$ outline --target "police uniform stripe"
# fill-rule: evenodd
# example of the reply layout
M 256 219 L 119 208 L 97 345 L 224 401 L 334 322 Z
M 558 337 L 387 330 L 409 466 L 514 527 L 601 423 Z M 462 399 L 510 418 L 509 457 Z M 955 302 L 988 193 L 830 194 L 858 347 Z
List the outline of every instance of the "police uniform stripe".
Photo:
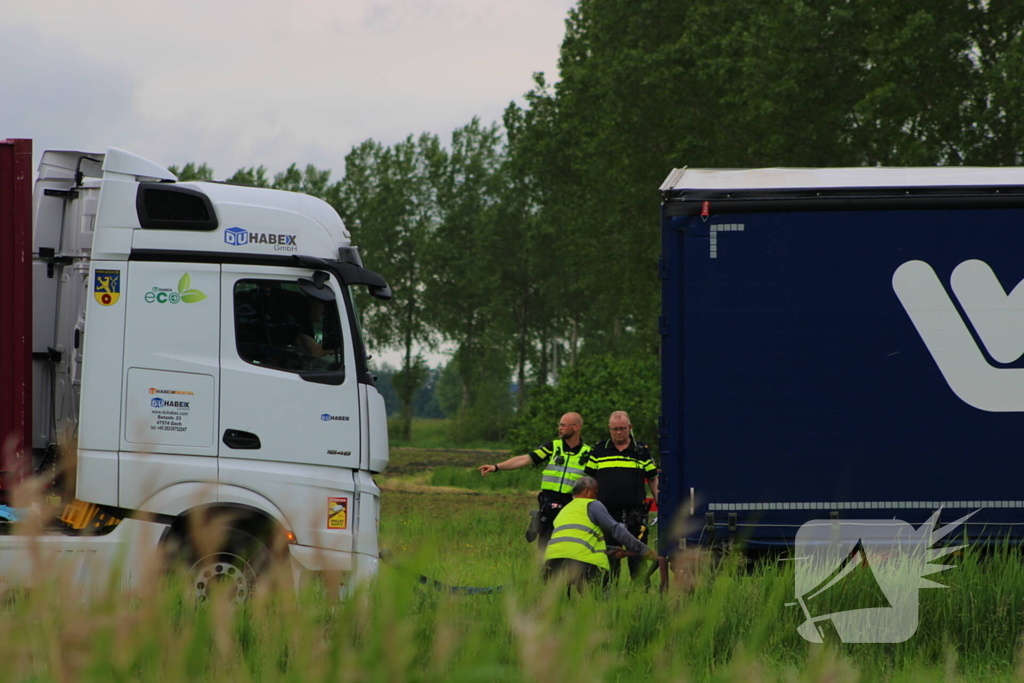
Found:
M 544 453 L 544 457 L 547 461 L 541 480 L 541 489 L 563 494 L 571 494 L 575 482 L 584 474 L 583 461 L 591 450 L 587 444 L 582 445 L 577 453 L 565 452 L 562 440 L 554 440 L 549 454 L 547 448 L 538 449 L 537 453 Z M 561 464 L 557 463 L 561 459 Z
M 577 530 L 592 534 L 596 537 L 602 535 L 596 530 L 583 524 L 573 524 L 564 524 L 554 528 L 553 533 L 566 530 Z
M 584 474 L 584 469 L 566 466 L 553 465 L 546 468 L 546 471 L 552 471 L 563 472 L 573 474 Z
M 595 549 L 592 545 L 583 539 L 572 537 L 568 537 L 556 538 L 552 537 L 547 546 L 549 546 L 561 543 L 575 543 L 584 546 L 593 553 L 598 553 L 599 551 Z
M 613 468 L 632 469 L 654 469 L 646 467 L 645 463 L 634 460 L 618 458 L 595 458 L 590 460 L 589 467 L 593 469 Z

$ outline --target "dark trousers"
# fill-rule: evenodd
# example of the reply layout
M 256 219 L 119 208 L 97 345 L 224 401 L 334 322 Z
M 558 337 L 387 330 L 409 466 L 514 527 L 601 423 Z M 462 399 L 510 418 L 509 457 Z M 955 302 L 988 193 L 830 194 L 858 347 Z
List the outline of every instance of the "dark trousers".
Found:
M 606 572 L 596 565 L 572 559 L 559 558 L 545 561 L 542 571 L 542 577 L 546 584 L 550 580 L 564 581 L 567 586 L 567 591 L 570 596 L 573 588 L 580 592 L 586 591 L 587 586 L 599 580 Z
M 572 500 L 571 496 L 565 496 L 543 491 L 538 496 L 539 505 L 538 518 L 538 542 L 539 550 L 543 553 L 551 537 L 554 527 L 554 519 L 565 505 Z
M 609 513 L 614 520 L 625 525 L 631 535 L 646 543 L 645 515 L 642 509 L 623 510 L 609 509 Z M 610 555 L 610 570 L 606 578 L 606 585 L 617 585 L 621 569 L 621 560 Z M 637 580 L 644 563 L 640 557 L 626 556 L 626 560 L 632 580 Z M 605 542 L 609 549 L 622 547 L 610 535 L 605 534 Z

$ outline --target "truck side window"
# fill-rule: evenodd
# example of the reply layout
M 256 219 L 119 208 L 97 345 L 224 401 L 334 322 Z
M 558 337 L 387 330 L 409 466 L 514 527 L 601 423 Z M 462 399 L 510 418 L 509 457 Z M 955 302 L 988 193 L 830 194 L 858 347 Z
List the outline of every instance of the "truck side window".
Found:
M 310 372 L 339 371 L 343 368 L 341 323 L 337 306 L 334 302 L 316 299 L 303 292 L 294 281 L 243 279 L 234 284 L 235 331 L 237 352 L 244 361 L 258 366 L 299 373 Z

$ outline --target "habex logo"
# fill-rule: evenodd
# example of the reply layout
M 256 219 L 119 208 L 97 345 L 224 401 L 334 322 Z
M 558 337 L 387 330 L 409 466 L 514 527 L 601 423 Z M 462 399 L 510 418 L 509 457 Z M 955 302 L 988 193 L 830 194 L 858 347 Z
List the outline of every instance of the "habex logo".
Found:
M 340 416 L 327 414 L 325 413 L 320 416 L 321 421 L 350 421 L 349 416 Z
M 165 400 L 160 398 L 153 398 L 151 401 L 151 407 L 157 408 L 166 407 L 181 408 L 185 409 L 189 408 L 190 401 Z
M 190 274 L 186 273 L 178 280 L 177 292 L 168 288 L 153 287 L 151 291 L 147 292 L 144 297 L 145 303 L 170 304 L 186 303 L 184 304 L 196 303 L 206 299 L 208 297 L 204 293 L 197 289 L 191 288 Z
M 224 230 L 224 242 L 233 246 L 243 246 L 251 244 L 259 244 L 272 245 L 278 251 L 297 251 L 297 235 L 291 234 L 267 233 L 249 231 L 240 227 L 231 227 Z
M 150 395 L 157 394 L 161 394 L 184 395 L 195 396 L 194 392 L 185 390 L 173 390 L 159 389 L 154 387 L 150 387 L 148 391 Z
M 986 358 L 946 289 L 930 265 L 922 261 L 909 261 L 899 266 L 892 278 L 893 289 L 953 392 L 966 403 L 981 410 L 996 412 L 1024 412 L 1024 368 L 1001 368 L 993 366 Z M 951 288 L 985 350 L 996 363 L 1007 364 L 1017 361 L 1024 352 L 1024 288 L 1018 283 L 1008 294 L 989 265 L 981 260 L 969 260 L 959 264 L 953 271 L 950 280 Z
M 242 246 L 248 244 L 249 240 L 249 232 L 243 228 L 237 227 L 233 227 L 225 230 L 224 239 L 227 244 L 235 246 Z

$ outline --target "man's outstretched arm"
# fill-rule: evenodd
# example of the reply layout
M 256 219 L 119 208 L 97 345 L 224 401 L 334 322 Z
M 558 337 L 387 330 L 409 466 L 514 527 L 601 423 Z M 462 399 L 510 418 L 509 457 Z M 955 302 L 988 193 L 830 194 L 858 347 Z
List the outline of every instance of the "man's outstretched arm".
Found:
M 477 469 L 484 477 L 498 470 L 511 470 L 520 468 L 528 465 L 533 464 L 533 458 L 528 454 L 515 456 L 495 464 L 486 464 L 478 467 Z

